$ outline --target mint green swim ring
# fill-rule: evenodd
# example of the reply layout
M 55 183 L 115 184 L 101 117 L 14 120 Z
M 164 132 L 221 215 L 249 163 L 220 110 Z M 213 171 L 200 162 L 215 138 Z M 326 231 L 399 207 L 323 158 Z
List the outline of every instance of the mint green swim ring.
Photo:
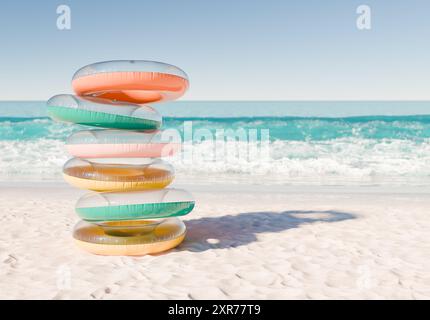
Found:
M 76 212 L 83 220 L 96 222 L 97 221 L 139 220 L 142 219 L 154 219 L 181 216 L 185 215 L 193 210 L 195 203 L 191 194 L 184 190 L 169 188 L 165 188 L 167 189 L 129 192 L 116 192 L 90 193 L 85 195 L 79 199 L 76 205 Z
M 104 99 L 88 97 L 85 98 L 66 94 L 57 95 L 48 100 L 47 105 L 47 111 L 49 116 L 56 120 L 91 126 L 117 129 L 140 130 L 154 130 L 161 128 L 162 119 L 160 114 L 148 105 L 141 105 L 112 101 Z

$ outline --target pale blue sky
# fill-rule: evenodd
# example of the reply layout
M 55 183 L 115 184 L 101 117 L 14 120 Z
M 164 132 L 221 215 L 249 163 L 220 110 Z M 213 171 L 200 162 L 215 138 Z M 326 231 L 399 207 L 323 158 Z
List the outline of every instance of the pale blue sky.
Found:
M 92 62 L 117 59 L 133 59 L 156 60 L 176 65 L 188 72 L 192 87 L 183 99 L 190 100 L 430 100 L 430 0 L 326 0 L 300 0 L 292 1 L 278 0 L 227 0 L 207 1 L 203 0 L 111 1 L 24 1 L 2 1 L 0 5 L 0 38 L 1 42 L 0 77 L 0 100 L 44 100 L 57 93 L 71 92 L 70 81 L 75 70 Z M 56 7 L 61 4 L 70 5 L 72 12 L 72 30 L 60 32 L 56 26 Z M 372 30 L 361 31 L 356 28 L 356 8 L 361 4 L 368 4 L 372 10 Z

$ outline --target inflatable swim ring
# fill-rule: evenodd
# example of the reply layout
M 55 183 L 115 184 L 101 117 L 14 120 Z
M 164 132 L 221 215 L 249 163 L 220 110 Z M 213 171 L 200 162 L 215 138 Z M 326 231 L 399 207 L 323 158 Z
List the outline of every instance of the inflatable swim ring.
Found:
M 116 102 L 112 102 L 104 99 L 90 98 L 85 98 L 63 94 L 52 97 L 47 103 L 47 110 L 50 117 L 56 120 L 91 126 L 121 129 L 138 130 L 152 130 L 160 128 L 162 119 L 159 113 L 149 106 L 142 106 L 128 103 Z
M 103 223 L 95 224 L 80 221 L 74 228 L 73 236 L 77 245 L 81 248 L 93 254 L 106 255 L 126 255 L 135 256 L 158 253 L 175 247 L 181 243 L 185 237 L 186 229 L 185 225 L 178 218 L 171 218 L 159 220 L 113 221 Z
M 106 221 L 129 220 L 164 218 L 176 216 L 182 216 L 191 212 L 194 207 L 195 203 L 191 195 L 184 190 L 176 189 L 163 189 L 159 190 L 154 190 L 130 192 L 117 192 L 95 193 L 86 194 L 78 200 L 76 207 L 76 211 L 82 220 L 91 221 Z
M 118 60 L 95 63 L 84 67 L 78 70 L 74 75 L 72 81 L 72 86 L 77 95 L 90 96 L 134 103 L 143 103 L 173 100 L 182 96 L 189 87 L 188 77 L 185 72 L 175 66 L 159 62 L 139 60 Z
M 88 160 L 77 158 L 72 158 L 63 166 L 63 175 L 65 180 L 72 185 L 79 188 L 97 191 L 125 191 L 149 189 L 157 189 L 164 188 L 172 182 L 174 177 L 174 171 L 172 166 L 159 159 L 142 159 L 138 158 L 118 159 L 94 159 Z
M 67 152 L 75 157 L 84 158 L 125 158 L 129 157 L 150 158 L 157 158 L 165 156 L 172 156 L 181 149 L 181 145 L 180 141 L 172 141 L 171 137 L 164 135 L 162 131 L 138 132 L 134 131 L 112 130 L 89 130 L 78 132 L 72 135 L 67 139 L 66 146 Z

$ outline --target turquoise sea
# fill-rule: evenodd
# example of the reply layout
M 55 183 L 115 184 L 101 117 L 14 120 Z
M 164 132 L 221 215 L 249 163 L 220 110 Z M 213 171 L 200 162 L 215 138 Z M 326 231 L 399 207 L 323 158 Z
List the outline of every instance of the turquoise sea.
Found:
M 195 101 L 191 102 L 182 101 L 155 106 L 163 116 L 163 128 L 174 128 L 182 132 L 184 121 L 192 121 L 193 130 L 207 129 L 215 133 L 216 129 L 270 129 L 269 158 L 231 156 L 227 161 L 216 159 L 197 159 L 191 167 L 177 159 L 172 160 L 179 173 L 194 175 L 208 175 L 260 181 L 263 174 L 267 182 L 286 183 L 297 181 L 312 181 L 321 182 L 334 181 L 368 183 L 430 183 L 430 102 L 282 102 L 258 101 L 250 102 L 234 101 L 212 102 Z M 50 121 L 46 116 L 44 101 L 30 102 L 0 102 L 0 179 L 21 178 L 25 176 L 35 179 L 58 179 L 61 167 L 67 157 L 62 147 L 68 135 L 83 127 Z M 209 153 L 212 146 L 209 142 L 195 142 L 193 148 L 201 154 Z M 250 148 L 250 144 L 259 142 L 250 140 L 245 148 Z M 244 147 L 243 142 L 237 146 L 238 150 Z

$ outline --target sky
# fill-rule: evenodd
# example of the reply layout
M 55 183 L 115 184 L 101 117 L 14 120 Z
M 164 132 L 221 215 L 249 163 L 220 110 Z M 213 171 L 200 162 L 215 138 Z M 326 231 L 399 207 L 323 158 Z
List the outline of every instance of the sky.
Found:
M 2 0 L 0 6 L 0 100 L 45 100 L 57 93 L 72 93 L 70 82 L 75 71 L 85 65 L 99 61 L 121 59 L 154 60 L 177 65 L 189 75 L 191 86 L 183 100 L 430 100 L 430 0 L 298 0 L 294 1 L 276 0 L 176 0 L 66 1 Z M 357 7 L 364 4 L 371 8 L 371 30 L 359 30 L 356 25 Z M 71 8 L 71 30 L 57 29 L 57 7 L 64 4 Z

